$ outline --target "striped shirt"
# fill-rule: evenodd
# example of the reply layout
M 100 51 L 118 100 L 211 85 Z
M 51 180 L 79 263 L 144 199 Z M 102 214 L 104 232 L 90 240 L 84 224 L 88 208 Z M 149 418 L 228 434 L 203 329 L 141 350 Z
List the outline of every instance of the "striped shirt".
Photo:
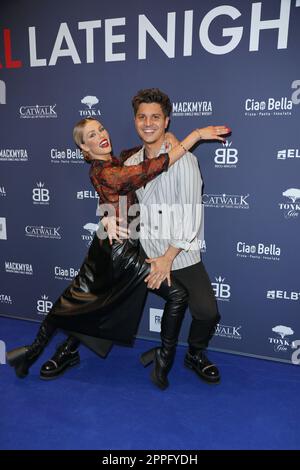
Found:
M 202 181 L 197 158 L 192 153 L 188 152 L 166 172 L 157 177 L 143 188 L 136 190 L 140 205 L 140 241 L 147 255 L 152 258 L 164 255 L 170 245 L 183 250 L 173 260 L 172 270 L 182 269 L 197 263 L 201 260 L 199 240 L 202 211 L 201 197 Z M 141 150 L 126 160 L 124 165 L 132 165 L 140 163 L 144 157 L 144 147 Z M 162 147 L 160 153 L 164 153 L 166 149 Z

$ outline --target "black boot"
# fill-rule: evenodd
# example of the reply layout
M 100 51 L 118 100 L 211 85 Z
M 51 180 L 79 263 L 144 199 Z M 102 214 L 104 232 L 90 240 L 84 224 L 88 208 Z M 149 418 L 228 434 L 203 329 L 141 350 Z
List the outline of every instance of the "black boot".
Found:
M 67 369 L 76 365 L 80 362 L 80 358 L 79 354 L 77 350 L 80 344 L 79 340 L 71 336 L 69 336 L 66 341 L 59 346 L 56 351 L 54 355 L 47 362 L 42 365 L 40 372 L 40 378 L 44 380 L 49 380 L 54 379 L 58 377 L 64 373 Z
M 11 351 L 6 354 L 7 363 L 11 366 L 15 368 L 16 375 L 20 378 L 25 378 L 28 374 L 29 369 L 38 358 L 41 354 L 56 330 L 56 327 L 46 318 L 42 323 L 39 330 L 37 335 L 34 341 L 31 345 L 17 348 Z
M 196 372 L 197 375 L 202 379 L 207 382 L 216 384 L 220 382 L 220 374 L 217 366 L 210 361 L 202 350 L 197 351 L 189 350 L 186 355 L 184 361 L 185 366 L 190 369 Z
M 148 365 L 152 362 L 154 362 L 154 366 L 151 374 L 151 381 L 162 390 L 166 389 L 169 385 L 168 376 L 174 361 L 177 343 L 180 330 L 188 300 L 188 294 L 184 288 L 172 279 L 172 286 L 168 287 L 166 283 L 163 283 L 158 293 L 166 299 L 167 299 L 161 323 L 161 347 L 154 348 L 141 355 L 141 361 L 144 366 Z

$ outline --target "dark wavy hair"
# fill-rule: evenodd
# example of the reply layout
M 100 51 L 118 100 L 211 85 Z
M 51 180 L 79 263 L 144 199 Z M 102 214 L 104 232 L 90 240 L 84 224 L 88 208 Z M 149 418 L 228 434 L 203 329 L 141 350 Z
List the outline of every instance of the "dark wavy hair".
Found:
M 160 104 L 162 110 L 165 116 L 165 117 L 169 117 L 171 113 L 172 109 L 172 105 L 170 100 L 168 96 L 158 88 L 150 88 L 141 90 L 133 97 L 132 102 L 132 106 L 134 111 L 134 115 L 136 115 L 139 105 L 143 103 L 156 103 Z

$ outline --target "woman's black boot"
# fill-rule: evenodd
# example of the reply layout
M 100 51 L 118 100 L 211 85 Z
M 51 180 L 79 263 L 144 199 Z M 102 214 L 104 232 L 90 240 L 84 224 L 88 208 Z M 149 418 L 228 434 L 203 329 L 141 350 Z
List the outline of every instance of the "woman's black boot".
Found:
M 39 330 L 37 335 L 34 341 L 31 345 L 20 347 L 7 352 L 6 356 L 7 362 L 10 366 L 14 367 L 16 375 L 20 378 L 25 378 L 28 374 L 29 369 L 38 358 L 41 354 L 56 330 L 56 327 L 46 318 L 42 323 Z

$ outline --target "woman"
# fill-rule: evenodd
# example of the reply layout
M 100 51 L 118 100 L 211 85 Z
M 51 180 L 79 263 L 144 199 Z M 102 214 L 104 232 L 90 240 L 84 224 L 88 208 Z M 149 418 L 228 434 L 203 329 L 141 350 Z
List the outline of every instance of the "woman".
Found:
M 27 375 L 30 367 L 38 358 L 58 327 L 70 332 L 99 353 L 99 347 L 94 342 L 95 338 L 129 343 L 135 334 L 142 306 L 141 295 L 135 303 L 128 304 L 128 298 L 133 295 L 136 297 L 137 288 L 145 289 L 144 279 L 149 273 L 149 266 L 145 261 L 146 255 L 138 241 L 130 238 L 123 243 L 115 241 L 111 246 L 108 239 L 100 239 L 95 235 L 87 256 L 78 274 L 57 301 L 42 324 L 34 341 L 31 345 L 15 349 L 6 354 L 8 363 L 13 366 L 18 377 L 22 378 Z M 196 129 L 167 154 L 163 154 L 154 159 L 148 159 L 138 165 L 126 167 L 117 159 L 111 155 L 111 145 L 109 135 L 100 122 L 93 119 L 83 119 L 74 128 L 73 135 L 75 142 L 84 153 L 85 159 L 91 163 L 90 179 L 99 196 L 99 202 L 106 205 L 118 218 L 120 195 L 126 196 L 127 213 L 132 204 L 136 203 L 135 190 L 144 185 L 170 167 L 190 149 L 200 138 L 223 140 L 220 135 L 228 133 L 228 129 L 223 126 Z M 173 281 L 170 287 L 165 281 L 158 292 L 167 300 L 164 313 L 179 334 L 180 327 L 187 304 L 187 293 L 182 287 Z M 156 366 L 154 381 L 161 389 L 166 387 L 168 370 Z M 45 369 L 45 378 L 53 378 L 53 368 L 55 377 L 55 363 L 50 370 Z M 102 355 L 106 353 L 111 343 L 101 342 L 106 350 Z

